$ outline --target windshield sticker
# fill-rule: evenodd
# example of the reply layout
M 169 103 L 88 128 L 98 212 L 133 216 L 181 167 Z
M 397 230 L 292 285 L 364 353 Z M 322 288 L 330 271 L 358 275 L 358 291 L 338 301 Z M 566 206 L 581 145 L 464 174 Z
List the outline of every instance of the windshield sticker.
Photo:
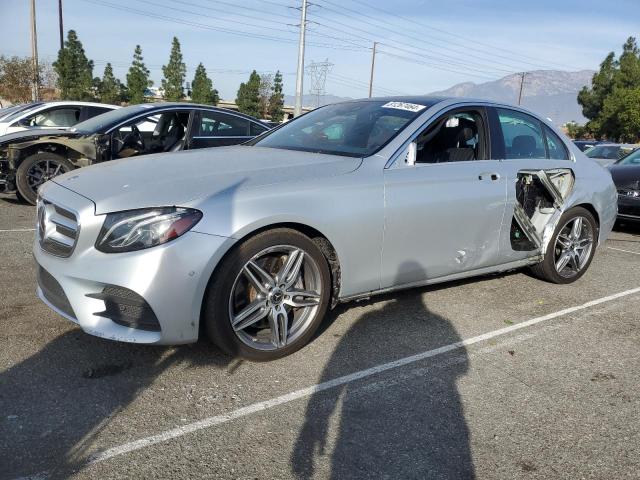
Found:
M 393 102 L 389 102 L 383 105 L 382 104 L 382 108 L 390 108 L 404 110 L 414 112 L 418 112 L 426 108 L 426 106 L 417 104 L 409 103 L 395 101 Z

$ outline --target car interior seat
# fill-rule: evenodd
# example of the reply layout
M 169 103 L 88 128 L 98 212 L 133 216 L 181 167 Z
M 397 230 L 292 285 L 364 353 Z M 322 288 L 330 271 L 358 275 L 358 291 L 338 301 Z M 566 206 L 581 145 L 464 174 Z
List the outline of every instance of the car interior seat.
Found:
M 519 135 L 513 138 L 511 150 L 511 156 L 518 158 L 530 158 L 535 156 L 536 152 L 536 142 L 534 137 L 530 135 Z

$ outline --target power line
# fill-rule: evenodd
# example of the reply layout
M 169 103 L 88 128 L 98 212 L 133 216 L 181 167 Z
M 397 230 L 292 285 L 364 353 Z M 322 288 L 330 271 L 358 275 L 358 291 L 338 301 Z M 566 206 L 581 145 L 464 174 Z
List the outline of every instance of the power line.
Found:
M 519 53 L 515 53 L 510 50 L 483 42 L 477 39 L 472 39 L 459 34 L 459 32 L 453 33 L 416 20 L 412 18 L 401 15 L 379 7 L 375 7 L 367 3 L 360 0 L 350 0 L 358 4 L 383 13 L 388 16 L 391 16 L 402 20 L 405 26 L 407 22 L 429 29 L 459 40 L 464 40 L 476 45 L 481 45 L 492 50 L 489 55 L 514 61 L 515 60 L 521 63 L 536 67 L 549 68 L 548 65 L 555 65 L 566 69 L 566 65 L 556 63 Z M 463 44 L 448 39 L 440 41 L 461 46 L 468 50 L 483 52 L 475 47 Z M 509 54 L 509 57 L 495 53 L 495 49 Z M 323 0 L 340 8 L 347 8 L 340 5 L 337 5 L 330 0 Z M 524 57 L 535 62 L 544 62 L 544 65 L 539 63 L 533 63 L 522 60 Z M 373 18 L 360 11 L 355 13 Z
M 387 46 L 400 50 L 411 55 L 434 60 L 452 65 L 458 65 L 466 71 L 470 69 L 480 73 L 489 74 L 512 74 L 517 68 L 507 70 L 503 68 L 490 66 L 473 61 L 468 60 L 463 61 L 449 55 L 443 54 L 428 55 L 409 50 L 406 47 L 416 50 L 423 50 L 421 47 L 403 42 L 392 40 L 387 40 Z M 332 25 L 316 22 L 317 24 L 353 37 L 365 40 L 369 42 L 373 41 L 369 31 L 333 19 L 329 22 L 348 27 L 351 31 L 342 30 Z M 353 33 L 353 30 L 361 31 L 368 35 L 367 37 Z
M 144 11 L 129 7 L 101 0 L 82 0 L 82 1 L 111 8 L 117 10 L 137 14 L 149 18 L 153 18 L 173 23 L 190 26 L 207 30 L 215 31 L 237 36 L 249 38 L 255 38 L 270 41 L 293 44 L 297 43 L 295 40 L 252 32 L 237 30 L 214 26 L 197 22 L 159 14 L 152 12 Z M 345 50 L 354 50 L 351 48 L 332 44 L 314 43 L 308 43 L 318 47 Z

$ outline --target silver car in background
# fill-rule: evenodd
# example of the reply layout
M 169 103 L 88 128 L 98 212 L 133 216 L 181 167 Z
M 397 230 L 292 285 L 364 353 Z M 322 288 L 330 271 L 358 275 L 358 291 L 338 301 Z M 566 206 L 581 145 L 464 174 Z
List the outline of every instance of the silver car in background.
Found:
M 225 352 L 254 360 L 270 360 L 294 352 L 310 340 L 328 309 L 341 302 L 400 289 L 530 266 L 536 276 L 555 283 L 573 283 L 585 273 L 599 244 L 606 239 L 616 219 L 617 195 L 609 173 L 586 157 L 551 125 L 521 108 L 482 101 L 423 97 L 396 97 L 352 101 L 322 107 L 266 133 L 244 145 L 141 157 L 134 162 L 118 160 L 74 171 L 49 181 L 40 189 L 35 259 L 38 265 L 38 294 L 45 303 L 88 333 L 113 340 L 151 344 L 193 343 L 203 331 Z

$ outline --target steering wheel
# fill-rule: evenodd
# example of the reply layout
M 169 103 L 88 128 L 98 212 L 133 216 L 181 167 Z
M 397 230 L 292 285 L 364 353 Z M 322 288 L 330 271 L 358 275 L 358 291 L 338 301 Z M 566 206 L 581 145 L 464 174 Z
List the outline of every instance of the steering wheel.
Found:
M 135 144 L 140 147 L 140 151 L 145 151 L 146 149 L 144 138 L 143 136 L 136 125 L 135 124 L 130 127 L 132 128 L 131 129 L 133 134 L 133 139 Z

